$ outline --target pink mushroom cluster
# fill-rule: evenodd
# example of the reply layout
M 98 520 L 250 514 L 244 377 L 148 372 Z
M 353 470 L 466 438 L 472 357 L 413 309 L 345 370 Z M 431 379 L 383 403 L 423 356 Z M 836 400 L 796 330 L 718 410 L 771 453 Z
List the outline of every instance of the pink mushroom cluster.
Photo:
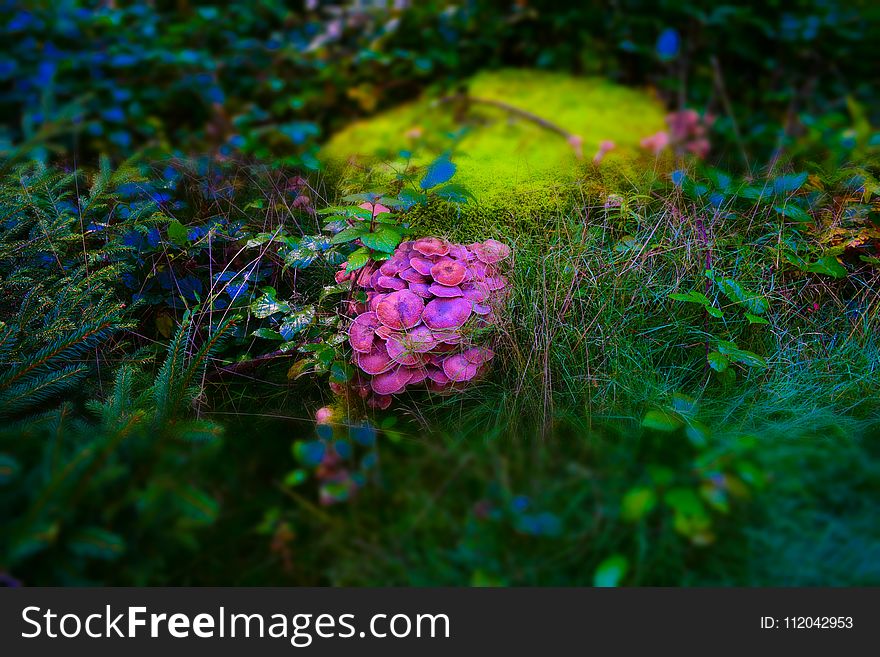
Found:
M 337 282 L 351 279 L 355 287 L 366 291 L 366 300 L 351 303 L 352 320 L 348 330 L 349 342 L 354 353 L 353 360 L 362 374 L 354 383 L 354 388 L 374 406 L 387 409 L 393 395 L 401 393 L 408 387 L 420 384 L 437 393 L 453 390 L 478 376 L 495 354 L 491 349 L 472 340 L 473 329 L 491 325 L 495 320 L 495 309 L 507 292 L 507 279 L 500 273 L 499 264 L 511 254 L 510 247 L 493 239 L 467 245 L 453 244 L 435 236 L 402 243 L 388 260 L 370 265 L 350 274 L 343 267 L 336 275 Z
M 708 130 L 715 118 L 707 114 L 701 117 L 695 110 L 687 109 L 668 114 L 666 118 L 668 130 L 658 132 L 641 140 L 640 145 L 645 149 L 657 155 L 668 146 L 680 148 L 701 158 L 705 158 L 708 154 L 710 149 L 710 143 L 708 139 Z

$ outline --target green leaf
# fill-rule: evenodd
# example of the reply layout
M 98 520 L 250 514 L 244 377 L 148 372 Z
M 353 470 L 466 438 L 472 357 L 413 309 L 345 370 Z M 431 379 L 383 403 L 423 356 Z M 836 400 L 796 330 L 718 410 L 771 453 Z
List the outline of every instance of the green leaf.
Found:
M 717 372 L 723 372 L 728 368 L 730 361 L 725 355 L 717 351 L 712 351 L 707 356 L 708 363 L 711 369 Z
M 125 542 L 119 535 L 97 527 L 89 527 L 78 531 L 68 540 L 67 545 L 70 550 L 78 556 L 106 560 L 113 560 L 120 556 L 125 550 Z
M 652 488 L 644 487 L 636 487 L 629 490 L 624 496 L 621 505 L 621 516 L 626 520 L 632 522 L 636 522 L 640 520 L 650 513 L 656 505 L 657 501 L 657 497 L 656 493 Z
M 285 302 L 276 300 L 276 291 L 272 287 L 267 287 L 263 289 L 263 294 L 254 301 L 250 306 L 250 312 L 256 317 L 262 319 L 266 318 L 278 312 L 289 312 L 290 306 Z
M 643 427 L 667 432 L 671 432 L 676 430 L 683 426 L 684 422 L 679 414 L 673 411 L 661 409 L 656 409 L 648 412 L 643 419 L 641 425 Z
M 376 231 L 362 236 L 361 240 L 364 245 L 374 250 L 386 253 L 393 253 L 402 240 L 401 236 L 399 232 L 387 226 L 383 226 Z
M 711 303 L 709 299 L 703 294 L 697 291 L 690 291 L 686 293 L 670 293 L 669 297 L 675 300 L 680 301 L 700 304 L 705 306 Z
M 295 336 L 307 327 L 314 321 L 316 313 L 314 306 L 307 306 L 292 312 L 284 318 L 279 328 L 279 333 L 285 341 L 290 341 Z
M 350 273 L 364 267 L 370 260 L 369 250 L 365 247 L 361 247 L 349 255 L 346 269 L 346 273 Z
M 769 308 L 769 304 L 764 297 L 746 289 L 739 283 L 733 279 L 725 278 L 716 281 L 722 291 L 730 300 L 743 306 L 750 312 L 756 315 L 764 314 Z
M 476 200 L 473 194 L 463 185 L 455 183 L 450 183 L 435 190 L 435 194 L 439 197 L 447 201 L 460 204 Z
M 808 222 L 812 221 L 812 217 L 803 209 L 793 203 L 786 203 L 788 204 L 774 206 L 774 210 L 785 217 L 798 222 Z
M 836 278 L 845 278 L 847 275 L 847 271 L 836 257 L 828 255 L 822 257 L 814 263 L 810 264 L 803 268 L 805 272 L 827 275 Z
M 330 368 L 330 378 L 331 382 L 340 384 L 348 382 L 354 374 L 354 370 L 350 364 L 343 361 L 334 361 Z
M 176 219 L 170 222 L 167 229 L 169 240 L 176 245 L 183 247 L 188 244 L 188 230 Z
M 765 318 L 754 315 L 750 313 L 745 313 L 744 315 L 750 324 L 769 324 L 769 321 Z
M 614 587 L 618 586 L 628 572 L 629 566 L 628 558 L 620 554 L 614 554 L 603 560 L 598 566 L 594 574 L 593 585 L 597 587 Z
M 366 223 L 361 223 L 356 226 L 342 230 L 334 235 L 331 240 L 331 244 L 341 244 L 353 241 L 363 236 L 369 232 L 369 225 Z
M 282 335 L 276 331 L 269 329 L 265 328 L 261 328 L 256 330 L 252 334 L 253 336 L 273 340 L 279 340 L 279 341 L 284 339 Z
M 686 293 L 670 293 L 668 296 L 674 300 L 702 305 L 708 314 L 716 318 L 723 318 L 723 312 L 719 309 L 714 307 L 711 302 L 703 293 L 693 290 Z
M 764 368 L 768 367 L 767 360 L 753 352 L 741 349 L 734 343 L 726 341 L 718 341 L 718 351 L 722 354 L 728 357 L 729 360 L 743 364 L 749 367 L 755 367 Z

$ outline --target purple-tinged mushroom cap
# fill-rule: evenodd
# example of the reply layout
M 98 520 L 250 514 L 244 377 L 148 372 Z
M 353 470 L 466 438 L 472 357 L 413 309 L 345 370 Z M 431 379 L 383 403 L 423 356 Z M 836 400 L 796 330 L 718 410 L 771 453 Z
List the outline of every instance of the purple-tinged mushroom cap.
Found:
M 399 278 L 382 275 L 380 274 L 374 284 L 374 287 L 392 290 L 401 290 L 407 288 L 407 283 Z
M 452 382 L 462 382 L 471 380 L 477 375 L 478 365 L 471 362 L 466 358 L 464 354 L 455 354 L 446 358 L 443 362 L 443 370 Z
M 387 276 L 394 276 L 400 271 L 408 266 L 407 262 L 403 257 L 399 258 L 395 256 L 390 259 L 383 262 L 379 269 L 382 275 Z
M 374 312 L 377 310 L 378 304 L 388 296 L 388 294 L 371 291 L 367 293 L 367 304 L 370 311 Z
M 372 351 L 375 333 L 376 329 L 381 325 L 376 313 L 372 312 L 368 312 L 357 316 L 349 328 L 349 341 L 354 351 L 361 353 L 369 353 Z
M 389 337 L 395 333 L 394 329 L 380 324 L 375 330 L 376 336 L 383 340 L 387 340 Z
M 497 262 L 506 258 L 510 255 L 511 250 L 509 246 L 493 239 L 488 239 L 481 243 L 477 243 L 470 245 L 470 249 L 474 252 L 477 258 L 483 262 L 489 264 Z
M 385 410 L 390 407 L 393 398 L 389 395 L 374 395 L 366 402 L 370 407 L 379 409 L 380 410 Z
M 411 376 L 408 385 L 414 385 L 423 382 L 428 376 L 428 372 L 426 367 L 422 366 L 415 368 L 410 368 Z
M 458 286 L 449 286 L 435 283 L 429 286 L 430 293 L 438 297 L 446 298 L 459 297 L 463 296 L 463 290 Z
M 390 395 L 399 393 L 403 391 L 408 383 L 412 375 L 410 370 L 404 367 L 398 367 L 372 377 L 371 386 L 374 392 L 380 395 Z
M 490 291 L 486 284 L 478 282 L 466 283 L 460 286 L 461 288 L 463 297 L 468 300 L 481 303 L 488 300 Z
M 431 269 L 431 274 L 436 282 L 443 285 L 456 286 L 464 281 L 467 273 L 467 268 L 462 262 L 446 257 L 439 260 Z
M 394 361 L 390 358 L 383 342 L 375 342 L 370 353 L 358 353 L 357 358 L 357 364 L 365 373 L 373 375 L 380 374 L 387 371 L 395 365 Z
M 473 347 L 462 352 L 461 356 L 470 363 L 477 366 L 481 365 L 494 357 L 494 352 L 490 349 L 486 347 Z
M 459 260 L 466 261 L 475 257 L 468 250 L 464 245 L 458 244 L 451 244 L 449 250 L 449 257 Z
M 430 290 L 430 285 L 426 283 L 409 282 L 408 286 L 410 291 L 425 299 L 429 299 L 433 296 Z
M 425 353 L 432 350 L 437 346 L 437 342 L 432 331 L 423 323 L 403 333 L 393 336 L 414 352 L 419 353 Z
M 413 249 L 424 255 L 429 256 L 436 255 L 443 256 L 449 253 L 450 244 L 442 239 L 435 237 L 426 237 L 416 240 L 413 244 Z
M 409 261 L 410 267 L 420 274 L 427 276 L 431 274 L 431 270 L 434 264 L 434 262 L 426 257 L 412 256 Z
M 424 307 L 423 321 L 429 328 L 437 330 L 452 329 L 462 326 L 471 315 L 471 303 L 460 297 L 446 299 L 438 298 L 432 300 Z M 380 312 L 379 317 L 383 319 Z
M 449 377 L 445 373 L 441 367 L 430 366 L 426 369 L 428 378 L 432 381 L 439 384 L 444 385 L 449 382 Z
M 472 306 L 472 310 L 475 314 L 483 316 L 489 315 L 492 311 L 492 307 L 488 304 L 473 302 Z
M 397 329 L 407 329 L 416 326 L 421 320 L 422 313 L 425 308 L 424 300 L 407 289 L 397 291 L 390 294 L 377 304 L 376 312 L 380 321 L 387 326 Z
M 417 272 L 414 268 L 408 267 L 397 274 L 402 279 L 408 282 L 423 283 L 430 283 L 430 278 Z
M 397 363 L 407 366 L 417 366 L 424 362 L 422 355 L 415 352 L 410 344 L 406 342 L 400 334 L 389 337 L 386 343 L 387 352 L 389 357 Z
M 495 276 L 493 277 L 487 277 L 484 282 L 489 289 L 493 291 L 502 289 L 507 286 L 507 279 L 503 276 Z

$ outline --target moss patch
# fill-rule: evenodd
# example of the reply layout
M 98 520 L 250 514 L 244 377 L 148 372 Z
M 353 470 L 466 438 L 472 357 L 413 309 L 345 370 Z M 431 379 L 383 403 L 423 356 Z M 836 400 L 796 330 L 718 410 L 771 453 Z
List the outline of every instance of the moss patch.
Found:
M 579 160 L 565 136 L 504 109 L 474 101 L 464 109 L 459 101 L 443 102 L 428 97 L 352 125 L 331 138 L 321 152 L 331 175 L 346 192 L 380 189 L 409 164 L 421 166 L 447 151 L 459 168 L 454 181 L 468 187 L 478 201 L 457 210 L 435 205 L 414 215 L 414 224 L 423 232 L 436 232 L 459 238 L 487 237 L 513 221 L 521 228 L 574 199 L 594 198 L 627 186 L 656 164 L 637 147 L 640 139 L 663 128 L 665 111 L 649 94 L 595 78 L 576 78 L 564 74 L 534 71 L 506 70 L 482 73 L 467 83 L 469 97 L 502 102 L 535 115 L 582 139 L 584 158 Z M 591 161 L 602 140 L 613 140 L 618 147 L 597 167 Z

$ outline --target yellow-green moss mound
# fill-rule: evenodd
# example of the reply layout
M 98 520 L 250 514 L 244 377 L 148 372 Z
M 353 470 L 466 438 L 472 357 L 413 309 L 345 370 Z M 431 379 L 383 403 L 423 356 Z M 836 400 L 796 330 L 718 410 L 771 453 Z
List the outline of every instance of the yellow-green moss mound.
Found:
M 459 97 L 450 99 L 425 98 L 356 123 L 333 136 L 321 153 L 330 173 L 346 192 L 379 189 L 407 166 L 407 155 L 411 166 L 424 165 L 440 154 L 449 151 L 458 168 L 454 182 L 465 185 L 476 197 L 476 202 L 453 212 L 436 205 L 420 212 L 413 223 L 424 232 L 441 232 L 457 238 L 484 238 L 515 221 L 520 228 L 576 198 L 593 197 L 614 191 L 655 164 L 637 146 L 642 138 L 664 128 L 664 109 L 649 94 L 595 78 L 578 78 L 563 74 L 536 71 L 506 70 L 478 74 L 466 84 L 469 102 Z M 602 141 L 611 140 L 617 147 L 597 166 L 591 161 Z M 551 125 L 523 117 L 521 113 L 494 105 L 497 101 L 528 113 Z M 565 134 L 578 136 L 583 143 L 581 159 Z

